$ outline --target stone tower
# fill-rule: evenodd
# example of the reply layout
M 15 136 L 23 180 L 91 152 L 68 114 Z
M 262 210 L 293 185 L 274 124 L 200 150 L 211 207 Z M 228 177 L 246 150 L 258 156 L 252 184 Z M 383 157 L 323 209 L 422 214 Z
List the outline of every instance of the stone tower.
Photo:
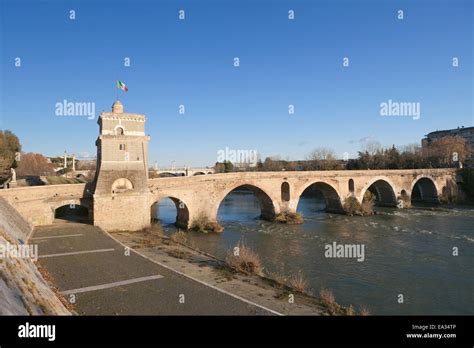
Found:
M 94 225 L 98 226 L 107 231 L 118 230 L 138 230 L 150 225 L 150 194 L 148 186 L 148 148 L 149 136 L 145 136 L 145 125 L 146 119 L 144 115 L 124 112 L 123 106 L 117 99 L 112 106 L 112 112 L 102 112 L 98 120 L 100 131 L 96 144 L 97 148 L 97 167 L 95 180 L 94 201 Z

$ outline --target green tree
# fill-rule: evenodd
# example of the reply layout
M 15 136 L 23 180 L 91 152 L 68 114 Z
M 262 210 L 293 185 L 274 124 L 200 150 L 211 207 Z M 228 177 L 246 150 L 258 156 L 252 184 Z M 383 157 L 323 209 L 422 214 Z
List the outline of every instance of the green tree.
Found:
M 233 162 L 231 162 L 227 160 L 226 160 L 223 162 L 224 166 L 224 172 L 227 173 L 232 172 L 234 168 L 234 167 L 232 163 Z

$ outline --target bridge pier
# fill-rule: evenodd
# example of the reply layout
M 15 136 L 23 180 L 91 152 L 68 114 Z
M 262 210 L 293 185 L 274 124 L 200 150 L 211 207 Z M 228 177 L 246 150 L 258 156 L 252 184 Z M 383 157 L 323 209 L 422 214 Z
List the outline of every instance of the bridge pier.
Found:
M 133 231 L 140 230 L 144 228 L 150 227 L 151 216 L 149 204 L 149 196 L 139 193 L 137 194 L 129 194 L 117 196 L 103 195 L 94 195 L 94 207 L 93 212 L 94 220 L 94 225 L 99 227 L 107 231 Z

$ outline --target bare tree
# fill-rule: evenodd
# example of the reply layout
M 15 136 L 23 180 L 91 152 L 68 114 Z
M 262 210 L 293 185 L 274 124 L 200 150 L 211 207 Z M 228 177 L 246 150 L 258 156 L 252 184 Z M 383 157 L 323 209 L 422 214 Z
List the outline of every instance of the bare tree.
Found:
M 46 157 L 40 154 L 33 153 L 22 154 L 21 159 L 18 163 L 17 171 L 17 175 L 21 177 L 30 176 L 54 175 L 53 164 L 49 163 Z
M 369 154 L 373 156 L 374 155 L 382 150 L 382 146 L 380 142 L 375 140 L 370 140 L 372 141 L 368 141 L 363 148 L 363 151 L 365 151 Z
M 447 136 L 431 141 L 428 146 L 424 150 L 423 155 L 431 160 L 435 160 L 439 162 L 438 165 L 445 166 L 449 166 L 456 162 L 460 161 L 463 162 L 467 158 L 472 157 L 473 150 L 467 143 L 465 138 L 457 136 Z
M 337 161 L 335 152 L 331 149 L 323 147 L 318 147 L 312 151 L 307 157 L 307 160 L 311 162 L 311 169 L 318 170 L 332 170 L 337 168 Z

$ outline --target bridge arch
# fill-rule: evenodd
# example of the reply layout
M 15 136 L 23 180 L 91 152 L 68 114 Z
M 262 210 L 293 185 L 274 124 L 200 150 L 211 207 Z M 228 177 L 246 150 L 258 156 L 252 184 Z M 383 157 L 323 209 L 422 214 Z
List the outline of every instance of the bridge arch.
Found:
M 90 203 L 80 199 L 71 199 L 53 203 L 51 206 L 51 210 L 53 215 L 53 219 L 59 219 L 69 221 L 88 223 L 92 223 L 92 208 Z
M 205 174 L 207 173 L 201 171 L 193 173 L 193 176 L 203 175 L 207 175 Z
M 427 175 L 418 175 L 413 181 L 411 187 L 411 198 L 412 202 L 438 203 L 439 203 L 439 196 L 440 190 L 438 186 L 437 188 L 436 181 L 431 176 Z
M 161 196 L 160 198 L 155 198 L 153 202 L 150 207 L 151 215 L 151 219 L 153 223 L 159 220 L 158 216 L 159 212 L 159 205 L 163 200 L 167 199 L 171 200 L 174 204 L 176 208 L 176 214 L 175 225 L 180 228 L 186 229 L 189 228 L 189 223 L 190 215 L 188 205 L 182 200 L 176 197 L 172 196 Z
M 157 175 L 160 177 L 177 177 L 178 175 L 176 173 L 168 172 L 162 172 Z
M 326 206 L 325 210 L 328 212 L 335 212 L 339 213 L 343 211 L 341 200 L 340 196 L 337 189 L 331 184 L 327 182 L 318 180 L 316 181 L 310 182 L 303 186 L 296 198 L 296 204 L 295 209 L 297 209 L 300 200 L 302 195 L 308 193 L 309 190 L 313 190 L 321 193 L 324 198 Z
M 361 192 L 360 198 L 360 202 L 362 202 L 367 191 L 371 192 L 375 197 L 375 204 L 381 206 L 388 206 L 393 207 L 397 206 L 396 186 L 388 178 L 379 176 L 372 179 L 365 185 Z
M 232 185 L 219 195 L 219 196 L 215 210 L 214 217 L 217 217 L 219 208 L 226 197 L 233 191 L 240 188 L 246 189 L 252 192 L 259 202 L 261 213 L 260 218 L 267 220 L 273 220 L 277 212 L 278 212 L 273 200 L 269 194 L 263 189 L 254 184 L 248 183 L 237 183 Z

